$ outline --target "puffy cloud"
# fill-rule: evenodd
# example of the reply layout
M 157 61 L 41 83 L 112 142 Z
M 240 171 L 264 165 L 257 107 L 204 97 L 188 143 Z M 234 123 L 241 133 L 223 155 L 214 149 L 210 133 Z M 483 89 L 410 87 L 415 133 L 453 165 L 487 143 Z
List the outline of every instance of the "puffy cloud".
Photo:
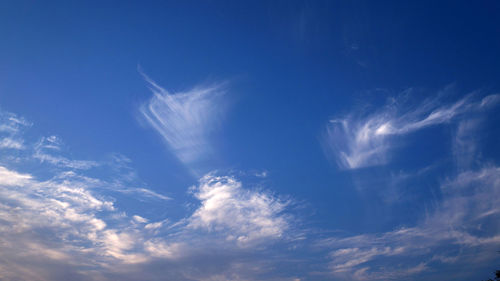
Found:
M 195 228 L 203 228 L 210 231 L 227 231 L 226 239 L 231 240 L 235 240 L 240 246 L 250 245 L 258 241 L 265 239 L 273 239 L 281 237 L 288 226 L 287 218 L 282 213 L 289 203 L 274 197 L 268 193 L 243 189 L 241 183 L 237 181 L 232 177 L 226 176 L 216 176 L 212 173 L 206 175 L 200 179 L 200 183 L 194 192 L 195 197 L 201 201 L 201 205 L 190 218 L 189 226 Z

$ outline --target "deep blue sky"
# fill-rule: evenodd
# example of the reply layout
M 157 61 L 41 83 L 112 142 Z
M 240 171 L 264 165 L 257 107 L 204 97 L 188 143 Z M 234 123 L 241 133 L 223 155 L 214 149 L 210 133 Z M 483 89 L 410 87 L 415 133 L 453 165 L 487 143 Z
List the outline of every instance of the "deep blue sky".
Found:
M 168 280 L 346 280 L 360 279 L 441 280 L 443 275 L 456 270 L 459 281 L 487 279 L 499 261 L 500 231 L 498 206 L 500 195 L 499 105 L 500 43 L 500 5 L 494 1 L 413 1 L 255 1 L 5 1 L 0 4 L 0 204 L 2 217 L 17 218 L 0 223 L 6 244 L 0 261 L 0 277 L 30 279 L 31 272 L 46 280 L 131 278 L 140 281 L 139 272 L 147 271 L 151 280 L 161 278 L 169 268 L 175 267 Z M 84 203 L 79 196 L 110 202 L 112 209 Z M 51 262 L 40 261 L 28 253 L 45 248 Z M 14 195 L 20 189 L 40 205 Z M 85 191 L 78 196 L 61 186 Z M 14 253 L 15 246 L 24 247 L 24 254 Z M 101 220 L 106 226 L 97 228 L 94 220 Z M 58 259 L 66 254 L 76 257 L 72 260 Z M 33 222 L 46 219 L 51 223 L 38 225 Z M 70 205 L 53 205 L 56 199 Z M 74 230 L 86 238 L 75 238 Z

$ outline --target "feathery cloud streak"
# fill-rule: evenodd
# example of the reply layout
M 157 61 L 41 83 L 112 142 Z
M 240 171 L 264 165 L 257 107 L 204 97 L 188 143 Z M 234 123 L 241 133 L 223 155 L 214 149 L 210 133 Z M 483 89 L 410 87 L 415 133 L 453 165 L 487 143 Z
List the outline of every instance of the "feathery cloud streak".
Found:
M 6 112 L 0 110 L 0 149 L 24 149 L 23 139 L 20 136 L 21 133 L 25 128 L 30 126 L 31 124 L 22 118 L 19 117 L 12 113 Z
M 148 122 L 163 138 L 170 148 L 180 161 L 189 166 L 203 160 L 210 154 L 211 148 L 209 137 L 218 124 L 222 116 L 224 109 L 221 102 L 225 92 L 221 84 L 208 87 L 196 87 L 186 92 L 170 93 L 143 74 L 145 80 L 149 83 L 153 96 L 139 109 Z
M 326 144 L 328 152 L 333 154 L 339 167 L 345 169 L 353 169 L 384 164 L 389 161 L 392 138 L 404 135 L 435 125 L 448 123 L 452 121 L 458 116 L 465 113 L 484 109 L 500 100 L 500 95 L 489 95 L 480 100 L 475 100 L 472 94 L 452 103 L 444 104 L 440 101 L 440 97 L 425 100 L 413 109 L 403 101 L 404 96 L 394 99 L 381 110 L 365 116 L 360 116 L 356 114 L 351 114 L 346 117 L 330 120 L 326 130 Z
M 384 163 L 384 158 L 389 151 L 392 137 L 402 135 L 434 125 L 456 121 L 457 127 L 450 149 L 454 156 L 457 170 L 440 182 L 437 198 L 425 203 L 430 206 L 413 227 L 403 226 L 388 232 L 376 234 L 364 234 L 348 237 L 334 237 L 321 241 L 318 245 L 330 249 L 330 271 L 340 280 L 372 280 L 405 279 L 420 273 L 432 273 L 433 269 L 460 268 L 467 266 L 477 268 L 485 261 L 493 261 L 495 253 L 491 248 L 500 244 L 500 174 L 500 168 L 493 164 L 485 164 L 480 161 L 481 147 L 476 138 L 480 133 L 480 121 L 485 113 L 484 109 L 498 102 L 500 95 L 492 95 L 479 99 L 474 99 L 474 95 L 468 95 L 462 99 L 448 104 L 438 103 L 439 99 L 425 101 L 412 110 L 397 114 L 406 108 L 397 100 L 376 113 L 364 118 L 344 120 L 343 131 L 335 136 L 351 142 L 348 152 L 337 150 L 339 165 L 343 164 L 345 168 L 355 168 Z M 351 135 L 345 135 L 352 123 Z M 434 272 L 439 281 L 439 274 Z
M 333 249 L 330 253 L 330 269 L 337 277 L 349 280 L 383 280 L 397 278 L 407 278 L 411 275 L 425 271 L 437 264 L 451 264 L 455 266 L 478 263 L 482 259 L 490 259 L 495 253 L 490 247 L 500 244 L 500 206 L 500 167 L 484 167 L 480 170 L 461 172 L 456 178 L 445 181 L 441 186 L 443 200 L 433 212 L 425 217 L 420 223 L 413 227 L 405 227 L 378 235 L 374 234 L 366 234 L 343 238 L 332 238 L 321 241 L 318 245 Z M 390 264 L 395 260 L 399 262 Z

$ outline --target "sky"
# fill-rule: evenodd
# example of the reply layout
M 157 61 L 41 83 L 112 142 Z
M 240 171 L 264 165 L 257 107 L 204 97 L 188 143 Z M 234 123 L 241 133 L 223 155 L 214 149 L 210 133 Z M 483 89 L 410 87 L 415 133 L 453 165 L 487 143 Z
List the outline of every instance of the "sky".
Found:
M 430 280 L 485 280 L 500 266 L 500 84 L 500 4 L 495 1 L 315 1 L 1 1 L 0 13 L 0 280 Z

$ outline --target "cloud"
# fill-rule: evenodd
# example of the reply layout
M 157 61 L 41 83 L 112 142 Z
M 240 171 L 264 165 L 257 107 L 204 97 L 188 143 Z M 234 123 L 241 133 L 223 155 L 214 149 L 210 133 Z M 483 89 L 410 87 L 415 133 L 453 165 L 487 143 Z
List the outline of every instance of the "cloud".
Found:
M 0 149 L 2 148 L 21 149 L 24 147 L 22 143 L 18 140 L 6 137 L 1 140 L 0 141 Z
M 19 135 L 23 130 L 31 125 L 30 123 L 12 113 L 7 112 L 0 110 L 0 149 L 13 149 L 20 150 L 25 148 L 22 139 Z
M 194 192 L 195 197 L 201 201 L 201 205 L 194 213 L 189 220 L 189 227 L 198 228 L 202 228 L 211 231 L 224 231 L 226 233 L 226 240 L 232 240 L 237 241 L 238 245 L 245 246 L 251 245 L 257 241 L 280 238 L 288 228 L 288 220 L 282 213 L 289 203 L 274 197 L 270 194 L 263 192 L 247 190 L 243 189 L 241 183 L 228 176 L 216 176 L 212 173 L 206 175 L 200 179 L 200 183 Z
M 347 279 L 372 280 L 382 280 L 395 277 L 406 277 L 427 270 L 437 262 L 457 265 L 475 263 L 471 258 L 471 254 L 487 257 L 492 255 L 491 247 L 500 243 L 500 235 L 498 231 L 500 224 L 500 167 L 484 167 L 476 171 L 466 171 L 442 183 L 441 190 L 443 198 L 436 208 L 414 227 L 404 227 L 388 232 L 380 234 L 366 234 L 341 238 L 331 238 L 320 241 L 319 246 L 334 249 L 329 253 L 330 260 L 330 270 L 336 275 Z M 397 264 L 391 264 L 391 260 L 398 260 Z
M 317 247 L 328 250 L 329 272 L 339 280 L 368 280 L 415 279 L 420 274 L 426 274 L 424 279 L 445 279 L 450 277 L 435 271 L 438 269 L 442 271 L 453 270 L 463 278 L 495 258 L 495 251 L 490 250 L 500 243 L 500 198 L 500 167 L 482 160 L 480 140 L 484 110 L 498 103 L 500 95 L 491 95 L 479 99 L 475 93 L 453 102 L 444 102 L 442 94 L 434 99 L 428 99 L 415 106 L 407 105 L 408 95 L 394 99 L 380 110 L 362 117 L 349 116 L 343 119 L 335 120 L 329 127 L 328 140 L 340 167 L 351 169 L 387 163 L 396 138 L 434 125 L 456 123 L 456 129 L 450 147 L 456 169 L 441 169 L 443 163 L 437 163 L 413 173 L 398 171 L 395 177 L 392 171 L 388 175 L 394 185 L 404 185 L 401 180 L 406 181 L 425 175 L 429 179 L 428 169 L 432 167 L 433 173 L 448 171 L 448 176 L 441 175 L 432 200 L 421 203 L 426 206 L 425 213 L 419 214 L 419 219 L 413 226 L 401 225 L 388 232 L 363 234 L 351 236 L 335 236 L 319 241 Z M 367 174 L 359 173 L 354 178 L 362 176 Z M 375 179 L 369 178 L 371 184 Z
M 255 251 L 248 246 L 266 245 L 280 239 L 290 223 L 282 213 L 287 204 L 264 192 L 244 190 L 241 183 L 230 177 L 217 177 L 210 174 L 203 177 L 194 194 L 201 204 L 190 216 L 175 223 L 170 223 L 168 219 L 149 223 L 149 219 L 139 215 L 121 215 L 113 200 L 96 192 L 102 181 L 79 176 L 73 172 L 65 172 L 43 182 L 31 175 L 0 167 L 0 250 L 2 254 L 0 261 L 0 276 L 9 279 L 16 277 L 28 279 L 38 276 L 36 280 L 60 280 L 66 278 L 58 277 L 61 271 L 48 265 L 53 264 L 60 268 L 66 268 L 73 279 L 98 279 L 101 273 L 114 276 L 102 280 L 127 279 L 132 267 L 136 273 L 161 261 L 167 268 L 176 265 L 177 280 L 189 280 L 188 276 L 198 276 L 191 268 L 199 265 L 198 255 L 212 256 L 201 264 L 219 263 L 225 255 L 233 255 L 236 260 Z M 245 271 L 228 272 L 227 268 L 210 273 L 204 277 L 218 279 L 212 276 L 235 276 Z M 161 280 L 164 274 L 151 274 L 149 280 Z M 214 254 L 214 247 L 219 247 L 220 253 Z M 227 261 L 226 265 L 230 266 L 234 261 Z M 24 266 L 20 267 L 19 260 L 23 261 Z M 199 276 L 195 280 L 206 280 Z M 95 272 L 85 270 L 91 267 Z M 133 266 L 127 269 L 126 264 Z
M 1 166 L 2 181 L 0 183 L 0 228 L 1 236 L 0 241 L 2 256 L 1 264 L 5 265 L 0 274 L 8 279 L 16 278 L 25 279 L 32 279 L 31 274 L 37 275 L 36 280 L 50 280 L 57 271 L 51 272 L 44 270 L 42 264 L 61 263 L 69 266 L 88 256 L 89 253 L 98 250 L 98 247 L 94 248 L 102 231 L 108 224 L 96 215 L 100 212 L 111 211 L 115 208 L 113 203 L 94 195 L 82 186 L 82 182 L 74 182 L 69 179 L 61 180 L 56 178 L 45 181 L 36 180 L 32 175 L 19 173 Z M 27 263 L 38 264 L 41 266 L 19 265 L 18 260 L 22 260 Z M 89 260 L 90 263 L 96 263 L 96 260 Z M 7 182 L 3 177 L 8 177 Z M 47 262 L 42 261 L 47 258 Z
M 56 154 L 61 148 L 61 143 L 60 139 L 55 136 L 51 136 L 49 137 L 42 137 L 38 143 L 34 147 L 34 152 L 33 157 L 41 162 L 45 162 L 60 167 L 74 169 L 81 169 L 86 170 L 95 167 L 99 165 L 96 161 L 80 160 L 71 160 L 65 157 Z
M 209 139 L 210 135 L 216 128 L 219 123 L 224 111 L 222 100 L 225 93 L 224 89 L 222 85 L 215 85 L 207 87 L 196 87 L 186 92 L 170 93 L 143 74 L 144 78 L 149 84 L 153 95 L 140 109 L 141 114 L 153 128 L 161 135 L 172 151 L 176 155 L 180 161 L 189 166 L 204 160 L 209 156 L 212 150 Z
M 119 187 L 112 190 L 127 194 L 138 194 L 145 197 L 149 198 L 153 198 L 163 200 L 172 200 L 172 198 L 158 193 L 153 191 L 149 189 L 144 188 L 124 187 Z
M 470 168 L 479 162 L 478 156 L 480 155 L 477 138 L 481 124 L 480 119 L 467 119 L 459 122 L 457 127 L 453 141 L 453 153 L 458 169 L 462 170 L 466 170 Z
M 8 170 L 4 167 L 0 166 L 0 185 L 11 186 L 17 186 L 25 184 L 29 182 L 32 177 L 30 176 L 32 175 L 25 174 L 21 174 Z
M 67 156 L 61 140 L 56 136 L 44 137 L 32 142 L 20 133 L 17 137 L 23 140 L 26 149 L 20 158 L 13 163 L 8 156 L 16 151 L 8 151 L 0 156 L 0 271 L 0 279 L 13 280 L 163 280 L 167 277 L 172 280 L 281 280 L 267 277 L 273 270 L 272 265 L 281 262 L 270 257 L 271 250 L 265 254 L 260 254 L 288 238 L 286 231 L 291 230 L 290 216 L 285 214 L 290 203 L 263 189 L 255 190 L 246 188 L 233 176 L 216 176 L 214 172 L 203 176 L 197 185 L 189 189 L 196 202 L 196 208 L 192 209 L 176 220 L 160 214 L 151 215 L 151 210 L 165 207 L 164 203 L 173 204 L 183 204 L 155 191 L 137 186 L 144 186 L 130 166 L 131 160 L 122 155 L 114 154 L 105 161 L 76 161 Z M 138 200 L 138 205 L 128 208 L 132 200 Z M 81 163 L 92 163 L 88 167 Z
M 364 115 L 353 113 L 345 117 L 330 120 L 326 130 L 326 144 L 327 152 L 333 154 L 339 167 L 345 169 L 353 169 L 386 164 L 389 160 L 394 138 L 401 136 L 436 125 L 449 123 L 455 120 L 458 116 L 468 113 L 485 109 L 497 103 L 500 99 L 500 95 L 490 95 L 476 101 L 474 94 L 468 95 L 458 101 L 446 103 L 441 101 L 443 94 L 435 98 L 425 100 L 415 107 L 407 104 L 408 94 L 392 100 L 382 109 L 370 114 Z

